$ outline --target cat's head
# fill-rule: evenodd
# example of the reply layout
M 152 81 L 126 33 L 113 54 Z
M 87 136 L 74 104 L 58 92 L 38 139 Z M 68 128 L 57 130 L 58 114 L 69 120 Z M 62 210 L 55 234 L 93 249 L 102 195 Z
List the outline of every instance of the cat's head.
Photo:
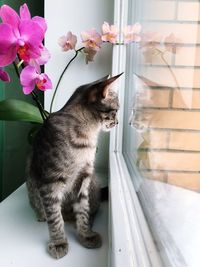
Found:
M 118 75 L 110 78 L 107 76 L 101 79 L 86 85 L 84 85 L 77 89 L 74 97 L 77 98 L 79 103 L 89 110 L 94 117 L 101 125 L 102 130 L 108 131 L 117 124 L 118 124 L 117 113 L 119 109 L 119 102 L 117 93 L 113 89 L 113 84 L 122 74 L 122 73 Z

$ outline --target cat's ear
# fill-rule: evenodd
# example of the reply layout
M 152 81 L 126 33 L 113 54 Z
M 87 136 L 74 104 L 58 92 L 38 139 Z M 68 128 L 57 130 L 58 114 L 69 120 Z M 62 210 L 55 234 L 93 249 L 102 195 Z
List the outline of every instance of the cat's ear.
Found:
M 109 76 L 110 75 L 107 75 L 89 84 L 91 86 L 89 87 L 95 86 L 107 80 Z
M 102 98 L 106 98 L 108 94 L 110 89 L 111 89 L 112 83 L 118 79 L 123 73 L 123 72 L 119 74 L 106 80 L 102 82 L 102 88 L 101 86 L 102 93 L 101 91 Z
M 93 103 L 97 101 L 99 99 L 106 98 L 113 82 L 119 78 L 123 73 L 120 74 L 110 78 L 107 77 L 109 77 L 108 75 L 90 84 L 89 83 L 88 94 L 88 98 L 87 96 L 88 102 Z

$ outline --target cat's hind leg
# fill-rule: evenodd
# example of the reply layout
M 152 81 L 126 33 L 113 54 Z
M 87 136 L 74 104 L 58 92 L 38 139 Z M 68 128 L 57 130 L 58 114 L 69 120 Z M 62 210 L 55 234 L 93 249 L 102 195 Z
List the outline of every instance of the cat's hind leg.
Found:
M 37 219 L 37 220 L 41 222 L 46 221 L 46 217 L 42 201 L 38 190 L 37 187 L 36 183 L 33 179 L 29 178 L 28 178 L 26 182 L 26 186 L 27 186 L 29 200 L 30 204 L 34 211 L 36 215 Z
M 78 239 L 79 241 L 84 247 L 89 248 L 97 248 L 101 247 L 102 243 L 102 240 L 100 235 L 92 230 L 91 227 L 91 215 L 95 212 L 91 212 L 90 193 L 92 182 L 92 175 L 87 175 L 83 180 L 78 196 L 77 202 L 74 205 L 74 210 L 76 218 L 76 226 L 78 234 Z

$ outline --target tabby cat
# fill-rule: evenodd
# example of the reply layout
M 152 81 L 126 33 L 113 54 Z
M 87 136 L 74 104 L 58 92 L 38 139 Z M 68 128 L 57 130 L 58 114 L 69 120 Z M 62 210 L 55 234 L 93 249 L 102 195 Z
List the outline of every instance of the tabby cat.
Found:
M 70 218 L 74 218 L 76 222 L 77 235 L 80 243 L 87 248 L 96 248 L 100 247 L 102 243 L 101 236 L 92 230 L 92 220 L 100 204 L 99 197 L 99 186 L 96 178 L 94 174 L 94 161 L 98 134 L 101 129 L 108 130 L 116 125 L 118 122 L 116 117 L 119 106 L 117 93 L 111 89 L 113 83 L 121 74 L 108 79 L 108 76 L 92 83 L 81 86 L 76 90 L 63 108 L 59 111 L 51 114 L 45 122 L 36 136 L 31 154 L 28 160 L 27 169 L 27 186 L 30 203 L 36 214 L 38 221 L 47 221 L 49 230 L 50 240 L 48 244 L 48 250 L 51 256 L 55 258 L 61 258 L 68 252 L 68 243 L 64 231 L 64 220 Z

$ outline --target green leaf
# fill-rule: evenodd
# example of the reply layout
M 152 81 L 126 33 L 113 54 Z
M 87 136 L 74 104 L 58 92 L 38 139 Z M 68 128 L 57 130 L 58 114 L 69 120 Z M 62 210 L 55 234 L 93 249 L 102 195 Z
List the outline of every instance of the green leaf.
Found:
M 0 120 L 13 121 L 18 121 L 31 122 L 43 124 L 43 120 L 40 113 L 38 108 L 35 106 L 31 104 L 24 101 L 13 99 L 9 99 L 1 101 L 0 102 Z

